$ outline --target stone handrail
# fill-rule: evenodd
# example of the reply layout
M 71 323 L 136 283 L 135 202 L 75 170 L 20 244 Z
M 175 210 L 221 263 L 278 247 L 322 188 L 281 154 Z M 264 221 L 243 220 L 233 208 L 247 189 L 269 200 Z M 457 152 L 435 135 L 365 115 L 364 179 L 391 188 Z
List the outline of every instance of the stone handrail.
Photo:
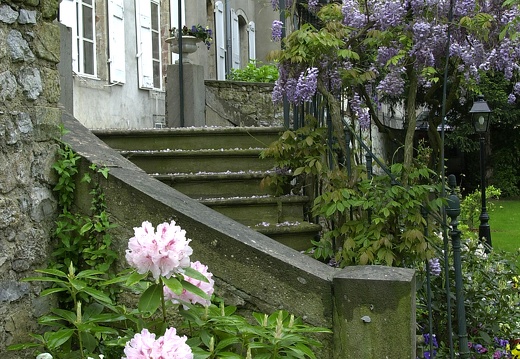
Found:
M 64 127 L 70 131 L 63 139 L 84 159 L 81 167 L 84 171 L 92 163 L 109 168 L 109 178 L 100 184 L 103 190 L 112 221 L 119 225 L 113 234 L 118 252 L 123 253 L 129 237 L 133 236 L 133 228 L 141 225 L 142 221 L 147 220 L 154 224 L 175 220 L 186 232 L 194 252 L 192 260 L 198 260 L 207 265 L 216 278 L 217 294 L 225 299 L 226 304 L 236 305 L 244 309 L 269 313 L 282 309 L 301 317 L 312 325 L 327 327 L 333 330 L 334 334 L 321 336 L 324 348 L 317 353 L 318 358 L 345 358 L 368 359 L 393 358 L 398 359 L 415 358 L 415 278 L 413 270 L 375 266 L 363 266 L 340 269 L 332 268 L 250 229 L 214 211 L 151 177 L 102 142 L 70 115 L 63 115 Z M 77 205 L 87 211 L 91 204 L 81 199 L 87 198 L 87 188 L 78 183 Z

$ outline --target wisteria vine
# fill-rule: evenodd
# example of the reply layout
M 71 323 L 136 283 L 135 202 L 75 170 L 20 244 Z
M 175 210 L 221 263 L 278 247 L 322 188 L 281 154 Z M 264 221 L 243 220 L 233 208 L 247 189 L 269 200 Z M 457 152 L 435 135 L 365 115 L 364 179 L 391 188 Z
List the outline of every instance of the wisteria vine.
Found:
M 361 96 L 354 91 L 350 92 L 352 110 L 363 125 L 369 124 L 368 112 L 360 110 L 366 108 L 367 94 L 372 94 L 382 101 L 397 101 L 405 96 L 412 72 L 417 79 L 417 91 L 425 93 L 439 78 L 445 67 L 448 24 L 452 24 L 449 41 L 450 73 L 451 78 L 457 77 L 461 95 L 471 88 L 476 91 L 482 73 L 488 71 L 499 72 L 512 83 L 508 99 L 511 104 L 520 99 L 520 36 L 515 35 L 520 31 L 520 11 L 517 5 L 507 5 L 495 0 L 463 0 L 455 2 L 452 11 L 452 22 L 448 21 L 450 10 L 450 0 L 391 0 L 383 2 L 376 0 L 341 0 L 341 21 L 343 32 L 328 32 L 333 37 L 340 36 L 345 50 L 361 53 L 361 59 L 353 59 L 342 54 L 336 46 L 298 61 L 286 57 L 279 64 L 279 77 L 273 93 L 273 101 L 279 102 L 285 95 L 290 102 L 297 104 L 311 100 L 318 89 L 317 84 L 321 81 L 327 90 L 337 92 L 352 68 L 370 72 L 374 75 L 361 82 L 366 87 L 365 96 Z M 273 39 L 280 40 L 282 22 L 273 25 Z M 308 0 L 309 11 L 319 11 L 319 2 Z M 279 9 L 279 2 L 272 0 L 273 9 Z M 305 46 L 298 42 L 295 46 Z

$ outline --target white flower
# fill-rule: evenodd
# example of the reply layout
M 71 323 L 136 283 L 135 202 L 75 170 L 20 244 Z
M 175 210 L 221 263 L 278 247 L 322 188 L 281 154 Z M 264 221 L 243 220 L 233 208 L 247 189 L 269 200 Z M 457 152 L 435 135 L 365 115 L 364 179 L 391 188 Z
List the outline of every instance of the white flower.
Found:
M 36 358 L 37 359 L 53 359 L 52 355 L 49 353 L 43 353 L 39 354 Z

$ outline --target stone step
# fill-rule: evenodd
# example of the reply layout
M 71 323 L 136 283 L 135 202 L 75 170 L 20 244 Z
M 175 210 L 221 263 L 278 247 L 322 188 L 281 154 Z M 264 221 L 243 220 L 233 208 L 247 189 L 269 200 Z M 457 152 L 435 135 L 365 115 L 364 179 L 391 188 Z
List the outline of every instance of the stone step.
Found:
M 179 172 L 187 173 L 194 172 L 215 172 L 249 170 L 259 171 L 273 169 L 274 161 L 259 158 L 262 149 L 251 149 L 197 150 L 129 151 L 120 151 L 120 153 L 146 172 L 150 174 L 172 173 Z
M 153 175 L 153 177 L 187 195 L 193 198 L 224 197 L 230 197 L 239 195 L 243 196 L 266 195 L 274 195 L 275 191 L 271 187 L 262 185 L 262 179 L 272 171 L 250 171 L 245 171 L 231 172 L 233 171 L 217 172 L 179 173 L 165 174 L 159 174 Z
M 259 223 L 256 225 L 249 227 L 285 245 L 299 251 L 305 251 L 312 247 L 311 240 L 317 240 L 322 229 L 321 225 L 307 222 L 286 222 L 282 223 L 273 224 L 269 223 Z
M 187 128 L 148 129 L 138 130 L 124 130 L 116 129 L 92 130 L 94 134 L 112 148 L 118 150 L 161 150 L 172 149 L 181 150 L 212 149 L 257 148 L 266 148 L 273 142 L 278 139 L 280 134 L 284 129 L 280 127 L 202 127 L 200 128 L 191 127 Z
M 255 225 L 259 223 L 279 223 L 303 221 L 304 215 L 304 206 L 310 199 L 304 196 L 293 196 L 291 195 L 278 197 L 266 195 L 264 196 L 238 197 L 205 198 L 198 201 L 203 204 L 245 225 Z
M 304 210 L 310 199 L 302 196 L 287 196 L 275 197 L 270 187 L 262 185 L 262 179 L 275 167 L 274 159 L 260 159 L 260 152 L 278 138 L 282 128 L 220 128 L 189 128 L 134 130 L 102 130 L 93 132 L 108 145 L 117 150 L 139 167 L 152 176 L 213 209 L 276 240 L 297 250 L 305 250 L 311 247 L 311 240 L 317 238 L 322 226 L 304 221 L 305 215 Z

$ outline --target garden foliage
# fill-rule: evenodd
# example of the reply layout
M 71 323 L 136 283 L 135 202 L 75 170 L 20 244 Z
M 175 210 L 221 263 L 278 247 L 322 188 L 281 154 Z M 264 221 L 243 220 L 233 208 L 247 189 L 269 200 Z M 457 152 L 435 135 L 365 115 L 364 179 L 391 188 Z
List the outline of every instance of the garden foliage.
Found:
M 267 64 L 262 65 L 261 62 L 255 61 L 250 61 L 245 68 L 237 69 L 232 69 L 230 74 L 228 76 L 228 80 L 235 81 L 253 82 L 270 83 L 274 83 L 278 78 L 278 70 L 275 65 Z
M 204 264 L 189 260 L 192 252 L 186 232 L 173 221 L 159 224 L 156 229 L 147 221 L 134 229 L 134 237 L 129 239 L 126 259 L 131 268 L 119 273 L 113 273 L 115 254 L 111 249 L 110 224 L 102 191 L 96 180 L 102 180 L 97 175 L 107 178 L 108 172 L 93 165 L 89 168 L 96 176 L 86 173 L 80 180 L 93 186 L 92 213 L 88 216 L 74 212 L 74 198 L 80 157 L 65 144 L 60 152 L 61 157 L 54 167 L 59 175 L 57 190 L 63 211 L 58 220 L 57 241 L 52 268 L 36 270 L 38 276 L 26 278 L 25 281 L 37 281 L 48 284 L 40 296 L 60 295 L 60 306 L 37 319 L 43 330 L 42 334 L 30 334 L 34 341 L 9 346 L 10 350 L 33 349 L 35 354 L 42 353 L 46 358 L 65 359 L 81 358 L 108 359 L 119 358 L 136 359 L 145 357 L 177 359 L 208 358 L 316 358 L 314 350 L 322 344 L 308 335 L 331 332 L 327 329 L 311 326 L 281 310 L 270 315 L 255 312 L 249 320 L 235 312 L 238 308 L 224 305 L 223 301 L 213 295 L 214 285 L 213 275 Z

